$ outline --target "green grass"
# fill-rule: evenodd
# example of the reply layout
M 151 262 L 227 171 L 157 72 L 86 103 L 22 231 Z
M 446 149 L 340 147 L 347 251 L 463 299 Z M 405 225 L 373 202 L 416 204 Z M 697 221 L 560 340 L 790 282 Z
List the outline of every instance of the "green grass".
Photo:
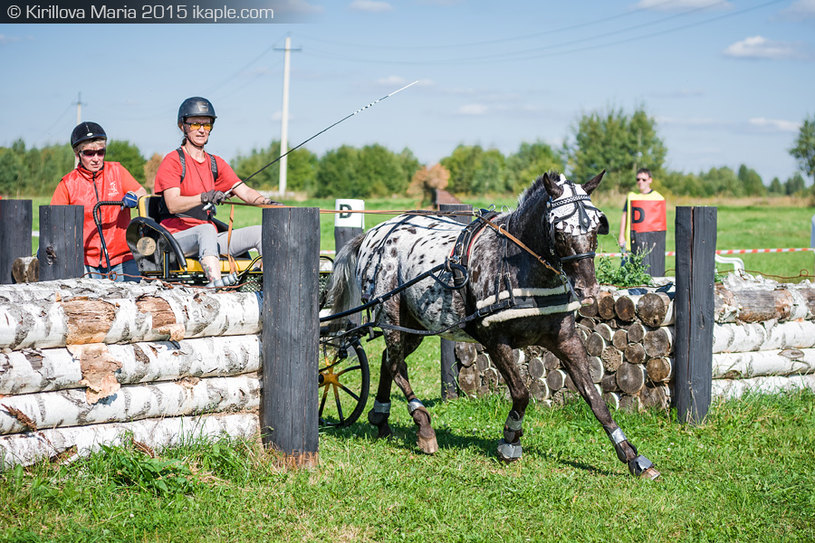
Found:
M 113 449 L 67 466 L 43 464 L 0 474 L 0 541 L 361 541 L 758 541 L 813 541 L 815 529 L 815 394 L 801 393 L 714 404 L 704 425 L 679 426 L 672 415 L 661 411 L 642 414 L 615 413 L 616 419 L 641 452 L 654 461 L 664 477 L 652 483 L 631 478 L 584 402 L 578 400 L 554 409 L 532 404 L 524 421 L 524 459 L 511 465 L 500 464 L 493 452 L 510 404 L 501 397 L 439 401 L 437 339 L 426 340 L 410 364 L 412 381 L 433 416 L 441 450 L 434 456 L 424 456 L 415 448 L 415 431 L 400 393 L 394 387 L 392 425 L 396 436 L 387 441 L 374 441 L 372 428 L 360 422 L 348 429 L 324 431 L 320 437 L 320 467 L 311 470 L 287 471 L 276 466 L 274 455 L 247 441 L 190 443 L 153 459 L 129 447 Z M 365 346 L 374 360 L 381 340 Z

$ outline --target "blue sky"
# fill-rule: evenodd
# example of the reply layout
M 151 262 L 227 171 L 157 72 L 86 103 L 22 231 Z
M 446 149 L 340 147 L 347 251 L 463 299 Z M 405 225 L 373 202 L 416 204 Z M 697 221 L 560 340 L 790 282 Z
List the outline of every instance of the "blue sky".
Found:
M 0 63 L 2 67 L 0 145 L 7 146 L 20 137 L 30 146 L 67 141 L 76 120 L 76 99 L 81 92 L 82 119 L 100 122 L 112 138 L 135 142 L 147 157 L 171 151 L 181 139 L 174 122 L 180 101 L 190 95 L 210 97 L 219 116 L 207 149 L 229 160 L 280 137 L 284 40 L 292 37 L 291 69 L 289 143 L 295 145 L 363 106 L 414 80 L 418 84 L 345 121 L 306 145 L 317 155 L 340 145 L 383 144 L 395 151 L 409 147 L 423 163 L 433 164 L 460 144 L 478 144 L 511 153 L 523 142 L 544 141 L 559 148 L 583 113 L 620 108 L 629 113 L 640 105 L 657 120 L 658 132 L 668 148 L 668 168 L 688 172 L 744 163 L 757 170 L 767 184 L 776 175 L 783 181 L 798 169 L 788 153 L 803 119 L 815 114 L 815 0 L 640 0 L 624 1 L 323 0 L 271 0 L 272 7 L 286 4 L 308 15 L 307 22 L 293 24 L 111 25 L 0 25 Z

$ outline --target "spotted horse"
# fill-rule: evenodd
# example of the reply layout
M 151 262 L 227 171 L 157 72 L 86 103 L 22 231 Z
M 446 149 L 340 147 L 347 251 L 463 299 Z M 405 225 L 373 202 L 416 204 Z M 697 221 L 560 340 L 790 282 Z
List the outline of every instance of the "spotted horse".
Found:
M 403 391 L 418 432 L 417 446 L 428 455 L 439 450 L 429 412 L 415 394 L 408 379 L 406 359 L 428 334 L 437 333 L 451 341 L 480 341 L 503 376 L 513 400 L 496 453 L 503 462 L 521 458 L 522 422 L 530 397 L 511 355 L 513 349 L 533 345 L 543 346 L 560 358 L 574 383 L 613 444 L 619 460 L 627 464 L 632 475 L 652 479 L 660 476 L 650 460 L 639 454 L 615 421 L 590 377 L 587 351 L 575 331 L 575 313 L 581 304 L 591 304 L 598 291 L 593 262 L 599 234 L 608 234 L 609 227 L 605 215 L 591 203 L 590 195 L 600 183 L 605 171 L 580 186 L 555 171 L 540 176 L 520 197 L 516 210 L 491 217 L 482 215 L 473 222 L 485 228 L 468 227 L 470 236 L 461 235 L 466 228 L 450 216 L 407 213 L 384 222 L 349 242 L 337 256 L 329 295 L 334 301 L 334 314 L 351 311 L 361 300 L 370 309 L 370 324 L 382 328 L 387 346 L 382 356 L 378 392 L 367 420 L 378 428 L 378 437 L 389 436 L 390 391 L 393 381 Z M 426 275 L 428 269 L 438 269 L 437 273 Z

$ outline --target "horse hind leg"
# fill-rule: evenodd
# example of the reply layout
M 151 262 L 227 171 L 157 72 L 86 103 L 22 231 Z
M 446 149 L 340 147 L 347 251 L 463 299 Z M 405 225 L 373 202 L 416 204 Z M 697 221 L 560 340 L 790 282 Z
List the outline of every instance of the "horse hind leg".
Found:
M 376 427 L 378 432 L 377 438 L 383 438 L 388 437 L 393 433 L 388 423 L 391 405 L 390 400 L 391 387 L 393 380 L 388 359 L 388 348 L 382 352 L 379 384 L 373 407 L 368 414 L 368 420 L 370 424 Z
M 644 456 L 639 454 L 635 446 L 630 443 L 620 428 L 614 420 L 607 405 L 601 395 L 593 385 L 589 376 L 587 354 L 583 345 L 574 333 L 559 342 L 558 346 L 549 346 L 551 350 L 563 361 L 578 391 L 589 405 L 594 415 L 602 425 L 613 445 L 618 458 L 622 462 L 627 464 L 630 472 L 633 476 L 648 479 L 656 479 L 661 475 L 654 467 L 652 462 Z

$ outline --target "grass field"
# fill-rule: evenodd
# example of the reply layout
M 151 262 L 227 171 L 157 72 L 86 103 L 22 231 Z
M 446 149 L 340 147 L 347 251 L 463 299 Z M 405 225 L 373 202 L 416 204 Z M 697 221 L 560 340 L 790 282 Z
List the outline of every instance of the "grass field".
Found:
M 340 542 L 427 541 L 619 541 L 668 542 L 728 541 L 815 541 L 815 394 L 804 393 L 714 404 L 704 425 L 679 426 L 668 412 L 614 415 L 641 452 L 653 460 L 664 476 L 651 483 L 632 478 L 582 400 L 554 409 L 532 404 L 524 422 L 524 459 L 508 466 L 497 462 L 494 451 L 509 405 L 499 397 L 439 402 L 437 339 L 427 340 L 411 363 L 411 379 L 433 415 L 441 451 L 429 458 L 415 449 L 415 430 L 402 400 L 395 395 L 391 420 L 395 435 L 390 441 L 375 441 L 367 423 L 320 434 L 320 468 L 291 472 L 276 467 L 275 458 L 252 443 L 197 443 L 167 451 L 156 460 L 130 448 L 116 449 L 67 466 L 43 465 L 0 473 L 0 541 L 117 542 L 336 541 Z M 379 349 L 368 344 L 371 355 Z
M 641 414 L 615 412 L 615 418 L 639 450 L 653 461 L 664 476 L 656 482 L 635 481 L 617 458 L 604 433 L 582 400 L 552 409 L 532 403 L 524 422 L 524 459 L 511 465 L 500 464 L 493 453 L 510 405 L 503 397 L 440 401 L 438 340 L 430 337 L 410 359 L 410 380 L 433 416 L 441 450 L 433 457 L 421 455 L 415 447 L 415 430 L 401 396 L 394 386 L 391 441 L 374 441 L 372 428 L 360 421 L 349 429 L 321 432 L 319 468 L 291 472 L 277 467 L 275 456 L 248 442 L 191 443 L 152 458 L 125 446 L 66 466 L 45 464 L 0 473 L 0 541 L 30 542 L 119 541 L 364 541 L 657 541 L 661 542 L 736 541 L 815 541 L 815 395 L 807 392 L 771 397 L 753 396 L 737 402 L 714 403 L 704 423 L 693 427 L 675 423 L 675 413 L 658 411 Z M 812 210 L 797 206 L 729 205 L 719 204 L 719 248 L 806 247 Z M 800 268 L 812 272 L 812 254 L 772 254 L 744 260 L 748 269 L 785 277 L 798 276 Z M 367 202 L 368 209 L 410 209 L 416 202 L 395 199 Z M 333 215 L 322 216 L 322 248 L 333 249 Z M 619 224 L 621 203 L 597 201 L 608 214 L 613 234 Z M 259 222 L 260 210 L 238 208 L 237 226 Z M 364 344 L 373 368 L 377 368 L 382 338 Z M 514 199 L 468 202 L 478 206 L 514 204 Z M 616 251 L 614 236 L 604 236 L 600 250 Z M 331 210 L 333 200 L 297 202 Z M 366 228 L 384 219 L 379 215 L 368 215 Z M 379 372 L 372 372 L 372 392 Z

